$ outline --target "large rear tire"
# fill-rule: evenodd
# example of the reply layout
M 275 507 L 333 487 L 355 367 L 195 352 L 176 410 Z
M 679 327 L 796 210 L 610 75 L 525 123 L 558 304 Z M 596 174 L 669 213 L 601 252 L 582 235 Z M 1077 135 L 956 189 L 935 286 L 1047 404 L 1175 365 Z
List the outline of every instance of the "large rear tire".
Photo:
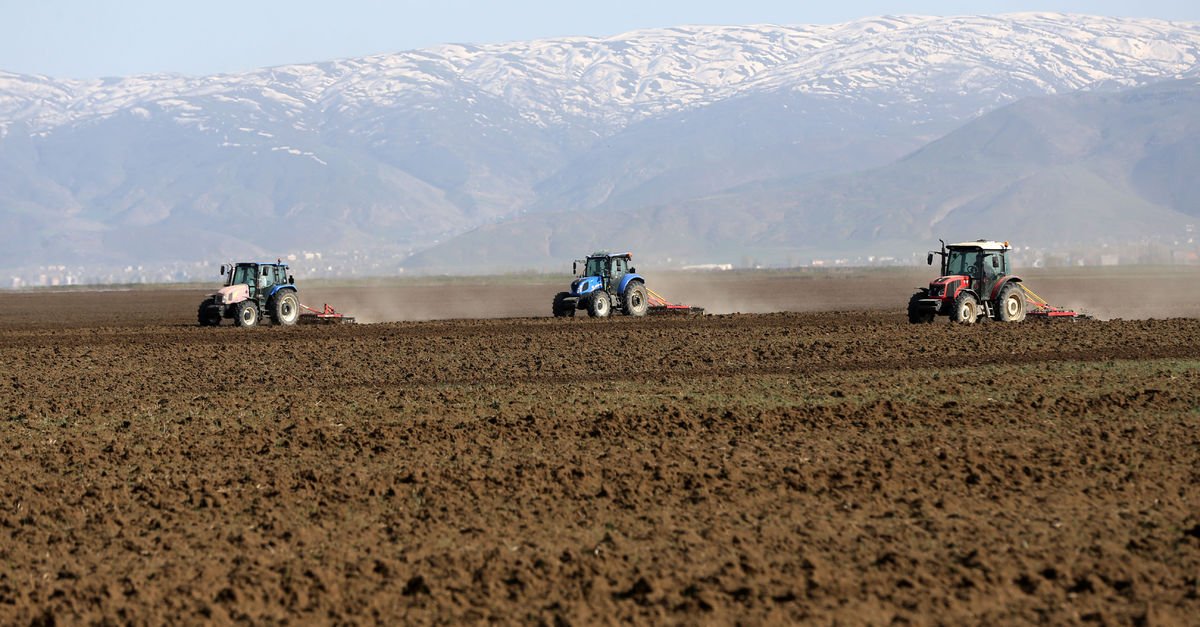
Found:
M 200 326 L 218 326 L 221 321 L 221 309 L 216 303 L 214 299 L 210 298 L 201 303 L 198 310 L 198 322 Z
M 609 294 L 602 289 L 598 289 L 592 293 L 588 300 L 588 312 L 590 317 L 597 318 L 604 318 L 609 316 L 611 312 L 611 300 Z
M 570 297 L 570 292 L 559 292 L 554 298 L 552 308 L 553 315 L 556 317 L 571 317 L 575 316 L 576 306 L 574 302 L 566 303 L 566 299 Z
M 977 321 L 979 309 L 977 300 L 975 296 L 969 292 L 964 291 L 955 299 L 951 317 L 954 322 L 966 324 L 972 324 Z
M 256 304 L 251 300 L 241 302 L 237 305 L 235 315 L 235 322 L 237 326 L 244 327 L 253 327 L 257 325 L 259 320 L 258 310 Z
M 300 313 L 298 299 L 295 293 L 290 290 L 284 292 L 276 296 L 271 307 L 271 314 L 273 322 L 278 325 L 289 326 L 296 324 L 299 318 Z
M 911 297 L 908 306 L 908 319 L 911 324 L 924 324 L 931 323 L 935 320 L 936 312 L 921 307 L 920 301 L 927 298 L 928 294 L 927 290 L 920 290 Z
M 997 303 L 998 317 L 1001 322 L 1019 322 L 1024 320 L 1026 316 L 1026 299 L 1023 291 L 1018 283 L 1010 282 L 1002 288 Z
M 639 281 L 628 284 L 623 297 L 623 308 L 626 315 L 638 317 L 646 315 L 649 305 L 645 286 Z

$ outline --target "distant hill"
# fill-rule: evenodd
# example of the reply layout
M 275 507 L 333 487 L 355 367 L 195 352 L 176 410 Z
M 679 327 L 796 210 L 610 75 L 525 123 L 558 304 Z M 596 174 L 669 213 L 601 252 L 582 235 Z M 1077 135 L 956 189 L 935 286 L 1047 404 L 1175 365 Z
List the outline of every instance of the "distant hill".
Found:
M 1185 78 L 1119 92 L 1087 92 L 1027 99 L 989 114 L 891 164 L 861 172 L 839 175 L 814 181 L 806 177 L 783 177 L 718 193 L 641 209 L 621 211 L 582 211 L 533 216 L 481 228 L 421 253 L 413 263 L 444 270 L 473 255 L 510 260 L 517 266 L 546 266 L 597 247 L 616 246 L 694 263 L 751 259 L 766 263 L 789 263 L 843 251 L 901 254 L 923 249 L 940 237 L 950 240 L 989 236 L 1045 246 L 1124 241 L 1180 233 L 1200 218 L 1200 78 Z
M 461 45 L 207 77 L 157 75 L 78 81 L 0 72 L 0 269 L 32 264 L 122 265 L 265 255 L 312 250 L 391 258 L 408 266 L 463 268 L 478 263 L 463 244 L 488 232 L 511 233 L 520 253 L 504 261 L 542 263 L 591 239 L 613 245 L 616 232 L 692 259 L 719 250 L 745 258 L 767 245 L 784 257 L 815 245 L 843 251 L 885 236 L 912 237 L 954 224 L 974 209 L 956 208 L 938 221 L 916 201 L 944 192 L 918 187 L 918 181 L 947 185 L 926 171 L 903 173 L 904 157 L 978 116 L 1023 99 L 1084 89 L 1124 89 L 1193 71 L 1200 59 L 1200 24 L 1056 14 L 1016 14 L 990 17 L 878 17 L 838 25 L 689 27 L 646 30 L 608 38 L 577 37 L 479 46 Z M 1153 149 L 1126 180 L 1113 181 L 1096 163 L 1071 157 L 1081 170 L 1043 172 L 1026 187 L 1006 188 L 1014 208 L 1027 194 L 1043 195 L 1088 185 L 1088 175 L 1147 205 L 1123 203 L 1110 209 L 1121 216 L 1193 203 L 1191 181 L 1171 175 L 1191 154 L 1180 144 L 1173 151 Z M 965 184 L 951 187 L 990 208 L 1001 201 Z M 981 185 L 1007 181 L 971 171 L 963 179 Z M 869 181 L 853 173 L 880 166 Z M 595 210 L 594 215 L 550 215 Z

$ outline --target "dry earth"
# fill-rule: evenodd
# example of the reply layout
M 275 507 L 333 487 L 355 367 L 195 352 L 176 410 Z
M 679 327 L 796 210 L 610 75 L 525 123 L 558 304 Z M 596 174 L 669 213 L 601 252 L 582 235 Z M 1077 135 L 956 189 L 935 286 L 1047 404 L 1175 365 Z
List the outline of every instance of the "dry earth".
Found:
M 908 295 L 912 277 L 767 278 L 754 306 L 786 299 L 854 311 L 676 318 L 451 320 L 328 327 L 202 329 L 193 325 L 197 291 L 15 293 L 0 301 L 0 623 L 250 621 L 451 622 L 488 620 L 555 623 L 644 622 L 1099 623 L 1189 623 L 1200 612 L 1200 320 L 1186 319 L 908 326 L 898 308 L 870 311 L 870 290 Z M 470 289 L 472 301 L 512 315 L 549 304 L 546 284 Z M 393 288 L 429 310 L 464 286 L 416 286 Z M 1195 312 L 1196 295 L 1177 310 Z M 379 293 L 362 287 L 361 303 Z M 1134 288 L 1147 281 L 1116 277 Z

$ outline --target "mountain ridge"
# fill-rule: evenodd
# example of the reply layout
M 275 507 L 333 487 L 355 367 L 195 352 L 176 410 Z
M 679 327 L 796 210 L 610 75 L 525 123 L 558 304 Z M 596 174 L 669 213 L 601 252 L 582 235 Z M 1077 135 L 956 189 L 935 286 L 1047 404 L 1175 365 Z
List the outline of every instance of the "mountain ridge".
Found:
M 1029 13 L 997 16 L 868 18 L 836 25 L 695 26 L 645 30 L 602 38 L 575 37 L 480 45 L 449 44 L 422 50 L 210 76 L 163 75 L 71 81 L 0 72 L 0 223 L 8 226 L 0 240 L 0 268 L 22 263 L 123 263 L 308 249 L 365 251 L 399 260 L 482 226 L 544 212 L 633 210 L 729 192 L 788 177 L 808 181 L 886 165 L 998 107 L 1037 95 L 1130 87 L 1200 71 L 1200 24 L 1060 14 Z M 141 245 L 150 238 L 174 245 Z
M 983 116 L 888 165 L 816 180 L 782 178 L 666 204 L 615 212 L 577 211 L 532 216 L 482 227 L 417 254 L 413 263 L 443 272 L 468 253 L 515 261 L 514 267 L 552 268 L 556 259 L 571 252 L 614 245 L 637 250 L 656 262 L 708 263 L 750 260 L 771 265 L 793 265 L 848 250 L 856 254 L 900 257 L 937 239 L 972 240 L 986 233 L 1045 248 L 1105 245 L 1183 237 L 1200 217 L 1200 184 L 1194 176 L 1200 153 L 1200 78 L 1167 81 L 1119 92 L 1082 92 L 1026 99 Z M 605 223 L 622 226 L 605 230 Z

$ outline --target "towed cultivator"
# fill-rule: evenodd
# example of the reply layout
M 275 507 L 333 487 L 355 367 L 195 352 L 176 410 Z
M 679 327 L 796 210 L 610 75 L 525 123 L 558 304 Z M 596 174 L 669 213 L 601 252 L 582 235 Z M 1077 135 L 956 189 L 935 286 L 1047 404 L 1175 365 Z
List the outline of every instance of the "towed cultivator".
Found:
M 1049 304 L 1022 283 L 1020 286 L 1025 296 L 1028 307 L 1027 315 L 1044 319 L 1090 319 L 1091 316 L 1067 309 L 1060 308 Z
M 647 289 L 648 294 L 649 308 L 648 313 L 651 315 L 703 315 L 705 312 L 705 308 L 671 303 L 657 293 L 652 290 Z
M 330 324 L 351 323 L 355 323 L 355 318 L 336 311 L 334 308 L 326 303 L 320 311 L 300 303 L 301 312 L 299 319 L 302 324 Z

